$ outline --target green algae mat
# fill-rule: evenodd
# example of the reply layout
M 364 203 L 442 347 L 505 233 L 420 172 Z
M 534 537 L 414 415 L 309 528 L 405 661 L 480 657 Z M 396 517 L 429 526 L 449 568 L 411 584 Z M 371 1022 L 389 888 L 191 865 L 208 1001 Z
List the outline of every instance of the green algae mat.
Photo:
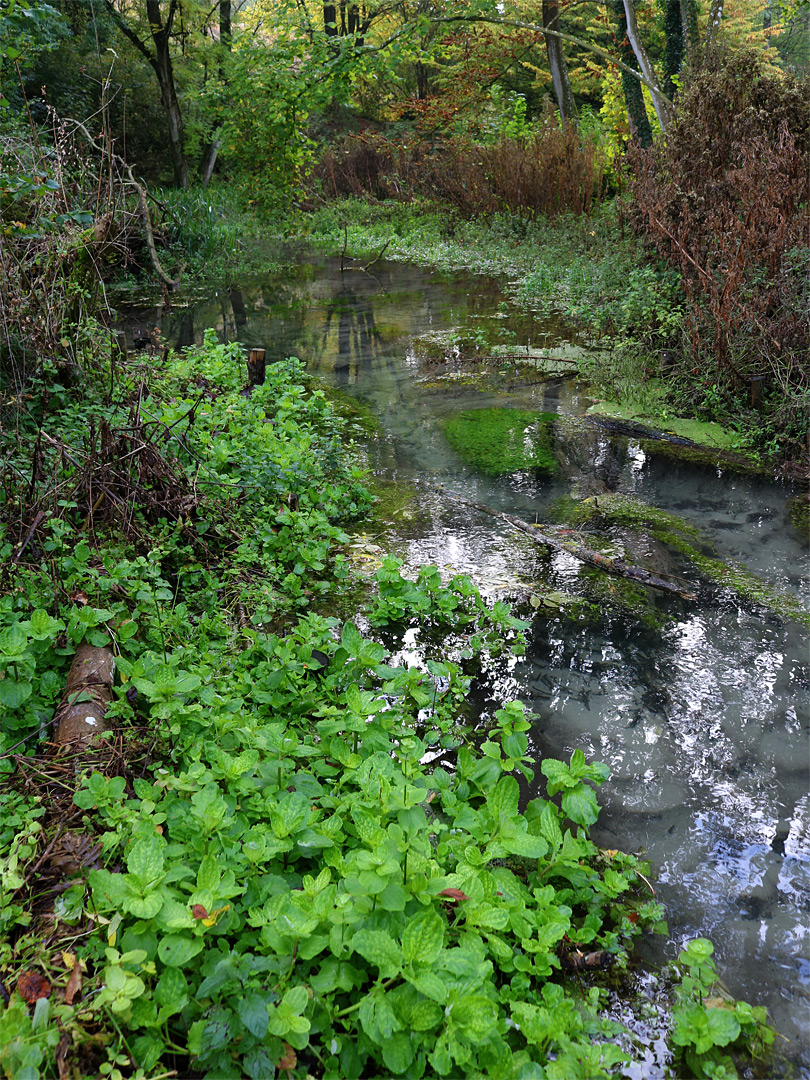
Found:
M 484 408 L 458 412 L 445 423 L 445 433 L 452 447 L 466 463 L 490 475 L 503 475 L 517 471 L 532 469 L 550 474 L 556 471 L 558 464 L 553 452 L 553 428 L 554 414 L 505 408 Z

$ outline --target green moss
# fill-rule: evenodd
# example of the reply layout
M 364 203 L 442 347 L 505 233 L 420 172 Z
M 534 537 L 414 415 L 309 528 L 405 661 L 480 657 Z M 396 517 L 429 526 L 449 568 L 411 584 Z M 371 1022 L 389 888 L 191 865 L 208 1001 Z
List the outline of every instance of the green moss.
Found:
M 447 439 L 464 461 L 490 475 L 502 475 L 525 469 L 536 469 L 550 474 L 556 471 L 558 464 L 553 452 L 553 414 L 533 412 L 504 408 L 487 408 L 456 413 L 445 424 Z
M 668 416 L 654 410 L 648 411 L 636 409 L 626 403 L 619 404 L 611 401 L 600 401 L 588 410 L 589 415 L 594 415 L 639 422 L 674 435 L 680 438 L 687 439 L 700 446 L 715 449 L 735 450 L 739 443 L 739 435 L 722 427 L 716 423 Z
M 803 493 L 788 500 L 787 507 L 790 524 L 800 535 L 805 541 L 810 542 L 810 495 Z
M 690 445 L 684 445 L 666 440 L 650 438 L 639 438 L 639 445 L 645 453 L 651 456 L 657 455 L 675 460 L 721 468 L 735 473 L 772 476 L 772 470 L 733 452 Z
M 666 511 L 645 504 L 629 496 L 612 493 L 606 493 L 580 502 L 564 499 L 558 500 L 557 509 L 563 520 L 576 524 L 598 520 L 603 524 L 610 524 L 645 532 L 681 555 L 705 578 L 733 591 L 745 600 L 762 606 L 785 618 L 810 627 L 810 613 L 795 597 L 768 584 L 741 565 L 727 562 L 714 556 L 710 545 L 697 527 Z
M 606 575 L 594 567 L 583 566 L 578 575 L 586 584 L 588 597 L 594 607 L 602 613 L 609 610 L 630 616 L 643 626 L 653 630 L 658 630 L 673 620 L 674 616 L 655 606 L 649 590 L 638 584 L 622 578 Z

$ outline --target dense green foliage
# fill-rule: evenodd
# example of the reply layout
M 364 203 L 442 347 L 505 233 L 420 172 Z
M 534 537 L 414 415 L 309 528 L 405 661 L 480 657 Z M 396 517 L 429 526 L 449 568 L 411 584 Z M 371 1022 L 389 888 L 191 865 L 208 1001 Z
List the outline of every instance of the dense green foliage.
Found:
M 32 1015 L 16 993 L 0 1015 L 0 1061 L 7 1075 L 54 1076 L 53 1052 L 63 1033 L 80 1075 L 150 1076 L 172 1068 L 213 1077 L 268 1076 L 282 1064 L 293 1075 L 348 1077 L 391 1075 L 609 1076 L 626 1055 L 618 1026 L 602 1016 L 606 990 L 589 975 L 587 989 L 564 974 L 569 951 L 585 950 L 624 970 L 633 937 L 662 918 L 645 881 L 649 869 L 634 856 L 599 850 L 587 835 L 599 812 L 594 790 L 607 771 L 576 752 L 568 763 L 544 759 L 545 794 L 521 806 L 517 777 L 533 775 L 523 708 L 507 702 L 477 731 L 468 712 L 469 675 L 486 655 L 519 651 L 522 626 L 502 603 L 489 608 L 467 578 L 443 584 L 435 567 L 408 581 L 393 558 L 384 563 L 367 606 L 369 623 L 395 634 L 413 626 L 443 641 L 435 659 L 407 668 L 350 620 L 316 614 L 316 606 L 349 597 L 341 526 L 368 506 L 347 454 L 342 425 L 320 392 L 306 387 L 297 362 L 279 363 L 249 397 L 239 393 L 238 349 L 209 342 L 155 373 L 149 411 L 173 438 L 183 469 L 212 488 L 190 517 L 151 524 L 146 544 L 111 534 L 96 548 L 76 499 L 56 503 L 40 551 L 31 550 L 2 606 L 6 748 L 23 737 L 33 753 L 78 642 L 114 643 L 121 680 L 110 714 L 133 744 L 133 767 L 115 775 L 101 749 L 89 758 L 73 802 L 100 847 L 100 867 L 79 873 L 54 899 L 62 931 L 85 970 L 82 1000 L 41 999 Z M 0 964 L 6 973 L 36 965 L 63 986 L 68 974 L 40 942 L 41 930 L 25 898 L 29 872 L 50 832 L 46 798 L 19 793 L 8 777 L 0 795 L 7 824 L 0 836 Z M 706 978 L 682 985 L 674 1046 L 697 1076 L 716 1061 L 717 1047 L 748 1044 L 767 1028 L 744 1005 L 703 1003 Z M 48 423 L 62 440 L 72 440 L 91 402 L 66 402 Z M 99 397 L 94 407 L 114 424 L 129 390 L 120 384 L 121 407 Z M 6 505 L 5 557 L 13 553 L 14 512 Z M 243 630 L 234 625 L 237 602 L 251 614 Z M 149 731 L 149 757 L 134 749 Z

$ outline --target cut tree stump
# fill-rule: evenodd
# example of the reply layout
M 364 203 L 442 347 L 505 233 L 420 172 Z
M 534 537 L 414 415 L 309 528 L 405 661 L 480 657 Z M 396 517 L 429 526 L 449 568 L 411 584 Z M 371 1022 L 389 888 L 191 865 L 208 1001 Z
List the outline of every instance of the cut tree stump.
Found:
M 115 670 L 115 660 L 110 648 L 82 644 L 78 647 L 68 674 L 63 695 L 56 712 L 54 743 L 58 746 L 68 745 L 77 749 L 85 748 L 104 731 L 109 727 L 105 719 L 107 708 L 113 697 L 113 685 Z

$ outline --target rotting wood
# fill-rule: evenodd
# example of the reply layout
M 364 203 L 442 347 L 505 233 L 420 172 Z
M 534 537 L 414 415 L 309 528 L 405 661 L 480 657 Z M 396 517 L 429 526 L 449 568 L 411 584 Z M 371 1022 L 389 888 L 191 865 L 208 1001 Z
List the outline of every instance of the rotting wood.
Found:
M 445 495 L 456 502 L 505 521 L 517 530 L 526 534 L 541 545 L 567 554 L 606 573 L 691 601 L 698 599 L 695 594 L 642 568 L 629 563 L 620 558 L 612 558 L 588 548 L 572 535 L 557 533 L 551 534 L 540 526 L 531 524 L 515 516 L 452 494 L 443 489 L 438 489 Z
M 115 670 L 115 661 L 111 649 L 82 643 L 77 649 L 68 674 L 62 699 L 57 709 L 54 742 L 57 746 L 71 745 L 74 749 L 86 747 L 104 731 L 109 729 L 105 719 L 108 704 L 114 699 L 112 687 Z

